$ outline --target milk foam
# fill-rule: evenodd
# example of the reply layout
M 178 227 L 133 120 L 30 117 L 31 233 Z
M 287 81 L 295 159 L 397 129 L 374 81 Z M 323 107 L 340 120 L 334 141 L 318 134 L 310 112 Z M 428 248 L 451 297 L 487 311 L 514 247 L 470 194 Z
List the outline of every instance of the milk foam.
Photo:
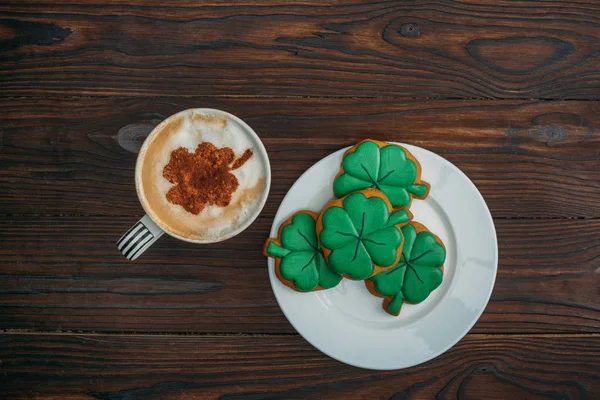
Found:
M 175 115 L 157 127 L 150 141 L 140 154 L 138 164 L 138 192 L 146 211 L 159 226 L 169 232 L 191 240 L 208 241 L 223 240 L 233 235 L 237 229 L 250 219 L 263 204 L 266 193 L 266 181 L 268 165 L 254 138 L 245 127 L 225 113 L 214 110 L 187 110 Z M 197 215 L 190 213 L 180 206 L 167 201 L 166 194 L 173 185 L 163 175 L 163 170 L 170 160 L 171 152 L 181 147 L 187 148 L 192 154 L 200 142 L 209 142 L 219 148 L 228 147 L 234 151 L 237 160 L 247 149 L 252 149 L 253 155 L 243 166 L 230 172 L 237 177 L 239 184 L 228 207 L 220 207 L 212 205 L 206 207 Z

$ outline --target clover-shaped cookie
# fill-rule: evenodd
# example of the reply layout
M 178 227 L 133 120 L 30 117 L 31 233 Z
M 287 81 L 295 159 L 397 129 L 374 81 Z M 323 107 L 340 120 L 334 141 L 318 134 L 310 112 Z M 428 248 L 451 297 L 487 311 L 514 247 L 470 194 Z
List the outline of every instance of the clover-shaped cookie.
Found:
M 344 155 L 339 173 L 334 182 L 334 193 L 336 197 L 340 198 L 352 192 L 369 188 L 375 188 L 381 190 L 387 197 L 393 207 L 409 207 L 413 198 L 424 199 L 429 194 L 430 185 L 421 180 L 421 166 L 415 157 L 404 147 L 384 142 L 367 139 L 350 148 Z
M 268 238 L 264 246 L 264 254 L 275 259 L 275 268 L 276 274 L 282 283 L 295 290 L 303 292 L 331 288 L 337 285 L 341 280 L 341 276 L 330 269 L 325 260 L 317 239 L 315 227 L 318 214 L 314 212 L 305 210 L 298 212 L 280 225 L 277 239 Z
M 394 268 L 380 273 L 365 281 L 368 290 L 376 296 L 384 298 L 383 309 L 389 314 L 398 315 L 404 302 L 411 303 L 419 303 L 426 299 L 432 291 L 439 287 L 443 278 L 443 267 L 446 257 L 446 250 L 440 238 L 433 234 L 424 226 L 416 222 L 412 221 L 401 228 L 405 240 L 400 261 Z
M 374 189 L 366 189 L 349 195 L 341 199 L 335 200 L 328 204 L 323 210 L 317 221 L 317 235 L 327 262 L 333 271 L 354 280 L 360 280 L 365 279 L 397 264 L 402 253 L 403 237 L 400 227 L 408 222 L 412 217 L 409 211 L 403 208 L 393 209 L 386 197 L 381 191 Z

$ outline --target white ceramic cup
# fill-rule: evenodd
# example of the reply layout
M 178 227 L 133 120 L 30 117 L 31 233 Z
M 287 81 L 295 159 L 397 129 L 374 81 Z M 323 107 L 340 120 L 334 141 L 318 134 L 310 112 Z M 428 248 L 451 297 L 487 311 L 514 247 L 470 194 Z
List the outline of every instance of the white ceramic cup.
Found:
M 165 233 L 177 239 L 193 243 L 204 244 L 223 241 L 235 236 L 245 230 L 258 216 L 266 203 L 271 183 L 271 170 L 268 155 L 261 140 L 251 127 L 234 115 L 220 110 L 204 108 L 191 110 L 199 113 L 208 113 L 218 114 L 237 123 L 253 141 L 256 156 L 260 157 L 265 168 L 264 189 L 258 204 L 255 208 L 254 212 L 250 215 L 234 230 L 221 237 L 202 239 L 190 239 L 169 231 L 167 226 L 160 221 L 156 221 L 151 218 L 147 203 L 141 190 L 141 170 L 146 154 L 146 150 L 155 136 L 161 133 L 163 127 L 173 119 L 191 111 L 189 110 L 182 111 L 169 117 L 155 127 L 145 140 L 139 151 L 136 164 L 135 177 L 136 189 L 139 201 L 147 213 L 117 241 L 117 248 L 128 260 L 135 260 Z

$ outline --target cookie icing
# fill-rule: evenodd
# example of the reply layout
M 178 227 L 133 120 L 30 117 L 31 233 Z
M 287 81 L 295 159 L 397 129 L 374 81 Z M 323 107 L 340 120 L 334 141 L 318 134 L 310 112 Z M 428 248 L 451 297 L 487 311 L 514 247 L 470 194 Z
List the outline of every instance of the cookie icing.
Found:
M 311 211 L 304 210 L 298 212 L 282 223 L 279 229 L 278 238 L 274 239 L 270 238 L 266 241 L 263 252 L 266 256 L 274 258 L 276 274 L 285 285 L 295 290 L 304 292 L 330 288 L 335 286 L 342 280 L 341 276 L 330 269 L 326 262 L 317 239 L 315 227 L 318 214 Z
M 409 207 L 413 198 L 424 199 L 429 193 L 430 185 L 420 179 L 421 175 L 421 166 L 415 157 L 404 147 L 384 142 L 367 139 L 354 146 L 345 153 L 342 162 L 340 171 L 334 182 L 334 193 L 336 197 L 340 198 L 352 192 L 369 188 L 374 188 L 382 191 L 388 198 L 393 207 Z
M 370 278 L 365 283 L 370 292 L 379 297 L 384 297 L 383 308 L 389 314 L 398 315 L 404 302 L 411 303 L 419 303 L 426 299 L 442 282 L 443 276 L 443 267 L 446 257 L 446 250 L 440 238 L 430 232 L 424 225 L 412 221 L 401 228 L 405 241 L 400 260 L 395 267 Z
M 407 223 L 412 217 L 411 213 L 404 208 L 393 208 L 384 194 L 376 189 L 365 189 L 329 203 L 323 210 L 317 221 L 317 235 L 327 262 L 334 272 L 354 280 L 362 280 L 391 267 L 397 264 L 402 254 L 403 236 L 400 227 Z

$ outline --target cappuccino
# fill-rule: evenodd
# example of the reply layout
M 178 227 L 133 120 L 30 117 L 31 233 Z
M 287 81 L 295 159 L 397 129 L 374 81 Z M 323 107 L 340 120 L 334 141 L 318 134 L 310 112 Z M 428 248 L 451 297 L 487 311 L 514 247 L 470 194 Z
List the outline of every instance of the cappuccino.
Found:
M 142 148 L 138 157 L 136 172 L 136 187 L 143 206 L 147 213 L 163 230 L 181 239 L 199 242 L 214 242 L 227 239 L 246 227 L 254 218 L 266 201 L 269 175 L 269 166 L 264 149 L 256 136 L 247 125 L 235 117 L 222 111 L 203 109 L 192 109 L 175 114 L 156 127 Z

